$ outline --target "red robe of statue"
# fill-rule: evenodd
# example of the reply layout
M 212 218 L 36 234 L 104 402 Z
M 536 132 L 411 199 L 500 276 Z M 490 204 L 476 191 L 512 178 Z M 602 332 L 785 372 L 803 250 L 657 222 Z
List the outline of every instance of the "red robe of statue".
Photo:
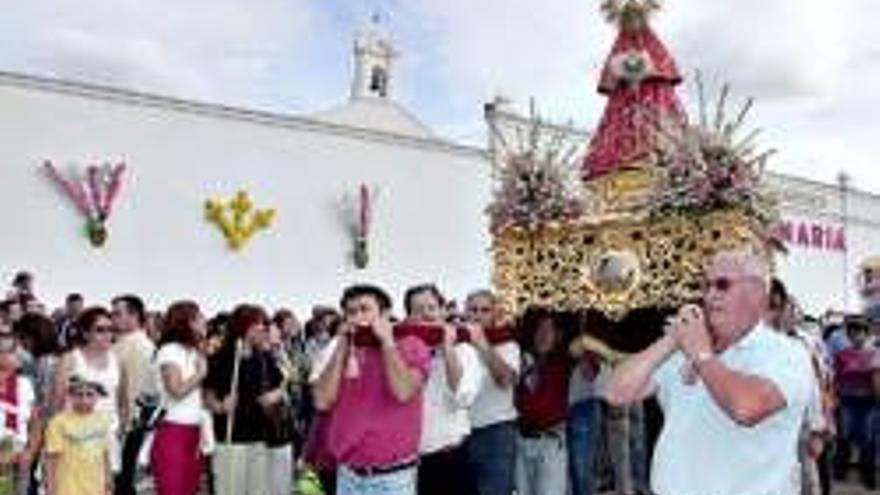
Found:
M 675 88 L 682 80 L 674 61 L 666 48 L 649 26 L 645 22 L 636 27 L 621 28 L 603 69 L 598 88 L 598 92 L 608 96 L 608 102 L 599 125 L 591 141 L 583 165 L 583 173 L 586 179 L 595 179 L 644 156 L 649 152 L 650 126 L 661 114 L 684 124 L 686 119 L 684 110 L 675 92 Z

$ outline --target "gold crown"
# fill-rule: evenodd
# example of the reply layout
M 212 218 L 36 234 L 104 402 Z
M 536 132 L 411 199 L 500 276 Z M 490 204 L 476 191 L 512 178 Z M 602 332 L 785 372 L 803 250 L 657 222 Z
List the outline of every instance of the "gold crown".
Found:
M 605 15 L 607 21 L 611 23 L 620 25 L 624 27 L 636 26 L 640 24 L 644 24 L 652 13 L 660 9 L 660 4 L 658 0 L 603 0 L 600 7 L 601 12 Z

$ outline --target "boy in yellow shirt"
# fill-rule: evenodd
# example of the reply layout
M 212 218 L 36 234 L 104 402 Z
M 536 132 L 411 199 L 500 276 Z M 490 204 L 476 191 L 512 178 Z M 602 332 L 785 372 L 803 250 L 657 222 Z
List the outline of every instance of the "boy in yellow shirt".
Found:
M 47 495 L 110 495 L 112 491 L 110 472 L 109 455 L 111 428 L 110 418 L 106 415 L 95 411 L 95 404 L 99 397 L 106 393 L 100 384 L 72 376 L 68 388 L 68 403 L 66 408 L 55 415 L 49 423 L 47 428 L 45 449 L 47 464 Z

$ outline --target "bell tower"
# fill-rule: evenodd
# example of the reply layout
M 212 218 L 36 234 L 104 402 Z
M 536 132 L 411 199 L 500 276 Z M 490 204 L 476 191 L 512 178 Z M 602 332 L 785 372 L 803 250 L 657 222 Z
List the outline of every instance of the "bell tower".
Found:
M 365 32 L 359 33 L 354 42 L 354 75 L 352 83 L 351 99 L 364 98 L 380 98 L 385 99 L 389 97 L 392 80 L 392 72 L 393 60 L 397 57 L 397 53 L 390 41 L 389 37 L 381 31 L 381 16 L 377 13 L 372 16 L 370 26 Z

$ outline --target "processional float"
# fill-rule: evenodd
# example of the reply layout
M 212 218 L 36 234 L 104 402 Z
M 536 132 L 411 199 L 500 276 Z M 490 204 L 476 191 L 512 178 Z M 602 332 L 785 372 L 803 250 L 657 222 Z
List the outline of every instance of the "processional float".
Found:
M 766 161 L 773 154 L 755 145 L 758 132 L 743 128 L 752 100 L 728 113 L 730 93 L 725 85 L 717 99 L 707 101 L 702 82 L 697 75 L 698 115 L 687 115 L 675 90 L 683 79 L 670 53 L 649 25 L 649 17 L 659 6 L 652 0 L 606 0 L 601 9 L 619 31 L 602 70 L 597 91 L 607 99 L 602 118 L 588 142 L 580 166 L 573 159 L 575 149 L 560 132 L 549 129 L 534 114 L 518 137 L 502 136 L 493 157 L 496 187 L 488 212 L 492 232 L 493 282 L 501 304 L 510 314 L 519 315 L 534 307 L 578 315 L 583 330 L 617 350 L 631 351 L 645 346 L 660 334 L 666 314 L 699 297 L 703 270 L 713 253 L 726 248 L 746 248 L 772 259 L 774 244 L 772 232 L 778 220 L 777 203 L 762 179 Z

